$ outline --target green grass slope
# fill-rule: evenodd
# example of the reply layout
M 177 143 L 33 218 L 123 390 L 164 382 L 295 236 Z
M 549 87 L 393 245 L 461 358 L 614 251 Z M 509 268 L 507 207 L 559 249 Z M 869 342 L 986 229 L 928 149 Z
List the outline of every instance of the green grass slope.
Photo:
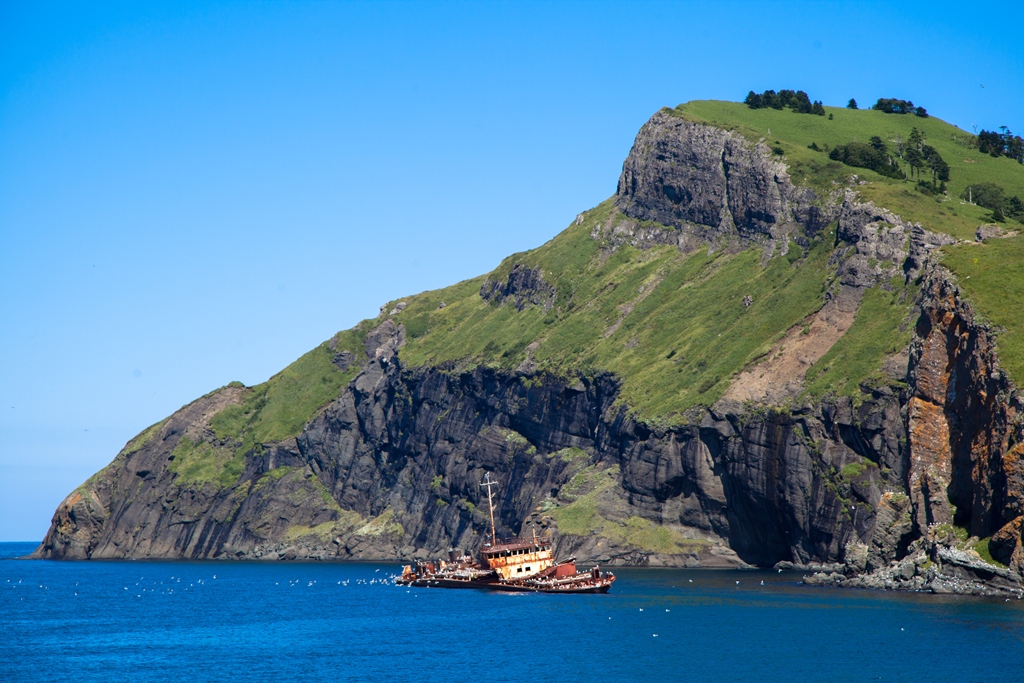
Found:
M 613 249 L 590 234 L 616 210 L 608 199 L 541 247 L 509 257 L 491 274 L 402 299 L 408 306 L 394 318 L 406 326 L 408 344 L 399 352 L 405 367 L 449 365 L 464 369 L 480 364 L 511 370 L 528 360 L 540 371 L 560 374 L 610 372 L 622 379 L 621 401 L 641 419 L 664 424 L 676 422 L 687 409 L 716 402 L 737 373 L 766 354 L 778 339 L 822 306 L 824 293 L 836 275 L 827 262 L 835 243 L 834 227 L 804 250 L 792 244 L 789 253 L 762 264 L 760 248 L 709 254 L 705 248 L 684 255 L 671 245 L 641 249 L 626 245 Z M 740 103 L 697 101 L 675 107 L 674 115 L 726 128 L 781 149 L 795 183 L 830 193 L 855 173 L 865 182 L 854 187 L 860 195 L 928 228 L 967 240 L 991 212 L 962 202 L 958 195 L 969 183 L 994 182 L 1024 198 L 1024 167 L 1009 159 L 985 156 L 971 146 L 972 136 L 936 118 L 890 115 L 875 111 L 825 108 L 832 118 L 768 109 L 752 110 Z M 251 388 L 242 404 L 226 408 L 211 421 L 217 443 L 182 443 L 178 466 L 183 479 L 225 485 L 239 473 L 244 455 L 263 444 L 293 436 L 354 377 L 358 363 L 344 373 L 331 363 L 334 352 L 326 342 L 263 384 Z M 908 343 L 913 324 L 908 322 L 916 289 L 897 282 L 894 291 L 869 290 L 850 330 L 807 373 L 807 397 L 833 394 L 859 396 L 862 385 L 886 381 L 879 371 L 885 358 Z M 1024 237 L 946 247 L 943 262 L 955 272 L 980 313 L 997 325 L 1001 360 L 1019 385 L 1024 379 Z M 911 182 L 884 177 L 868 169 L 847 167 L 808 145 L 824 149 L 854 141 L 909 135 L 916 126 L 952 167 L 947 196 L 923 195 Z M 540 270 L 555 292 L 551 307 L 497 305 L 480 298 L 484 279 L 504 280 L 516 263 Z M 335 337 L 335 350 L 350 350 L 361 362 L 365 333 L 383 320 L 377 317 Z M 753 296 L 753 306 L 743 306 L 743 297 Z
M 265 382 L 247 389 L 243 402 L 223 408 L 212 418 L 210 426 L 216 438 L 206 441 L 196 441 L 184 436 L 174 451 L 170 467 L 182 484 L 207 485 L 223 488 L 234 484 L 243 470 L 245 457 L 249 452 L 261 450 L 262 444 L 277 442 L 299 434 L 307 422 L 327 404 L 339 396 L 344 388 L 357 374 L 361 362 L 365 359 L 364 342 L 367 327 L 365 323 L 350 330 L 338 333 L 333 340 L 335 351 L 327 341 L 307 353 Z M 332 363 L 335 352 L 350 351 L 357 359 L 345 372 Z
M 410 366 L 458 362 L 481 363 L 512 369 L 530 356 L 539 370 L 555 373 L 609 371 L 623 379 L 622 401 L 648 420 L 668 420 L 695 405 L 712 403 L 723 394 L 733 374 L 770 350 L 772 344 L 790 328 L 821 307 L 823 294 L 833 275 L 826 266 L 835 233 L 827 233 L 805 253 L 794 244 L 788 255 L 760 265 L 761 249 L 751 248 L 732 255 L 722 252 L 708 255 L 706 248 L 687 255 L 670 246 L 641 249 L 623 245 L 613 252 L 590 236 L 591 230 L 613 210 L 609 199 L 541 248 L 507 258 L 492 277 L 503 277 L 515 262 L 542 269 L 545 279 L 557 289 L 554 306 L 549 310 L 535 305 L 518 312 L 513 306 L 489 304 L 478 295 L 483 278 L 406 299 L 408 307 L 396 317 L 400 321 L 415 320 L 419 336 L 411 336 L 400 356 Z M 754 305 L 744 307 L 743 296 L 754 296 Z

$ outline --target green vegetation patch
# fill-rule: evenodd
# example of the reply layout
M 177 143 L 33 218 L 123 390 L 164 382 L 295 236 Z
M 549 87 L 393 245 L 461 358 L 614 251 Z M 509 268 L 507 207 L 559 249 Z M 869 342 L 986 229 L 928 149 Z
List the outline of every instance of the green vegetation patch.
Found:
M 241 454 L 235 452 L 228 448 L 221 447 L 204 441 L 194 441 L 186 435 L 182 437 L 172 453 L 173 458 L 167 468 L 177 475 L 176 481 L 180 484 L 195 484 L 200 485 L 213 484 L 221 488 L 225 488 L 235 483 L 244 469 L 244 459 Z
M 856 479 L 864 474 L 867 470 L 866 464 L 858 462 L 849 463 L 842 468 L 841 473 L 844 478 L 848 480 Z
M 549 460 L 557 459 L 563 462 L 568 463 L 589 458 L 588 454 L 585 450 L 573 447 L 569 447 L 561 450 L 550 453 L 546 456 Z
M 753 247 L 736 254 L 701 251 L 684 255 L 673 246 L 639 249 L 624 244 L 613 251 L 590 235 L 593 229 L 614 216 L 609 201 L 585 215 L 582 225 L 574 225 L 538 249 L 508 258 L 489 278 L 505 278 L 515 263 L 542 270 L 544 280 L 556 288 L 553 308 L 530 306 L 518 312 L 513 305 L 491 305 L 479 296 L 482 278 L 407 299 L 408 307 L 395 317 L 400 321 L 433 306 L 426 335 L 410 340 L 400 354 L 408 366 L 477 363 L 512 369 L 529 356 L 541 372 L 563 375 L 611 372 L 624 380 L 620 399 L 646 419 L 670 419 L 693 406 L 711 404 L 724 393 L 733 375 L 766 352 L 787 330 L 820 308 L 831 273 L 827 265 L 834 233 L 827 233 L 805 253 L 798 246 L 762 265 L 762 247 Z M 743 305 L 745 296 L 753 296 L 753 305 Z M 439 310 L 434 302 L 442 300 L 448 305 Z
M 365 522 L 355 530 L 355 534 L 366 536 L 382 536 L 394 538 L 399 538 L 403 537 L 405 532 L 403 526 L 395 520 L 394 512 L 390 508 L 386 508 L 381 514 L 374 518 Z
M 603 470 L 593 466 L 580 471 L 559 492 L 558 500 L 571 500 L 568 504 L 560 505 L 549 499 L 545 502 L 544 511 L 554 518 L 561 534 L 581 536 L 597 535 L 615 542 L 647 551 L 671 554 L 698 553 L 711 543 L 701 540 L 684 538 L 679 532 L 656 524 L 647 519 L 636 516 L 629 517 L 624 524 L 608 520 L 601 515 L 598 509 L 598 497 L 615 486 L 620 468 L 616 466 Z
M 168 419 L 166 418 L 152 425 L 144 430 L 139 434 L 128 442 L 122 451 L 123 455 L 130 455 L 139 451 L 149 443 L 156 434 L 163 426 Z
M 1017 386 L 1024 386 L 1024 236 L 988 240 L 982 244 L 966 244 L 943 247 L 942 262 L 957 275 L 959 285 L 975 308 L 976 313 L 995 326 L 998 354 L 1002 365 Z
M 323 542 L 330 541 L 334 534 L 336 529 L 336 523 L 332 521 L 328 521 L 315 526 L 293 525 L 286 530 L 284 536 L 286 540 L 293 541 L 301 539 L 311 539 Z
M 601 534 L 605 537 L 642 550 L 668 554 L 698 553 L 712 544 L 702 540 L 684 538 L 677 532 L 667 527 L 660 526 L 644 518 L 634 516 L 629 518 L 624 525 L 605 523 L 601 530 Z
M 285 476 L 293 472 L 303 469 L 297 466 L 282 466 L 268 471 L 256 482 L 253 488 L 254 492 L 263 490 L 271 486 Z
M 805 377 L 805 396 L 815 398 L 827 394 L 861 396 L 861 384 L 884 384 L 890 381 L 882 375 L 880 368 L 886 357 L 901 350 L 909 344 L 913 331 L 913 322 L 910 318 L 916 291 L 915 287 L 890 292 L 877 286 L 865 292 L 853 324 L 828 352 L 809 368 Z
M 990 550 L 990 545 L 991 537 L 987 537 L 979 540 L 973 547 L 983 561 L 998 567 L 1007 568 L 1007 566 L 993 557 Z
M 253 387 L 241 403 L 226 407 L 211 419 L 211 427 L 220 440 L 234 441 L 236 450 L 243 454 L 249 452 L 258 444 L 277 442 L 300 433 L 305 424 L 326 404 L 339 396 L 344 388 L 357 373 L 361 362 L 365 357 L 364 343 L 367 322 L 351 330 L 340 333 L 335 337 L 335 350 L 326 342 L 304 355 L 264 383 Z M 344 373 L 332 361 L 335 354 L 344 350 L 351 352 L 356 359 Z

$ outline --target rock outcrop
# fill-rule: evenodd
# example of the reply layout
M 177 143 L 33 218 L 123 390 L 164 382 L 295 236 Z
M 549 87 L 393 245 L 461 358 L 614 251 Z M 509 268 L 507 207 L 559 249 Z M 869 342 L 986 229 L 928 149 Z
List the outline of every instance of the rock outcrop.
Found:
M 540 268 L 529 268 L 521 264 L 515 264 L 508 275 L 504 280 L 498 280 L 486 279 L 481 287 L 480 295 L 484 300 L 501 305 L 509 301 L 518 310 L 522 310 L 528 305 L 536 305 L 550 310 L 555 297 L 555 288 L 545 281 Z
M 616 205 L 625 216 L 640 221 L 648 221 L 680 230 L 685 235 L 694 235 L 707 242 L 729 241 L 733 240 L 783 243 L 793 233 L 816 234 L 835 219 L 838 208 L 835 202 L 823 201 L 808 189 L 793 187 L 785 164 L 762 142 L 751 144 L 739 134 L 682 118 L 670 110 L 661 110 L 643 126 L 623 166 L 616 196 Z

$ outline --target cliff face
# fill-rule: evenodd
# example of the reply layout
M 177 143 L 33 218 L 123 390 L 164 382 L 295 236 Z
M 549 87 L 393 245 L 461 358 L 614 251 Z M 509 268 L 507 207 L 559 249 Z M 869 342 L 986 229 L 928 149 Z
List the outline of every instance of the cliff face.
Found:
M 684 234 L 691 234 L 709 242 L 737 237 L 749 241 L 784 240 L 795 232 L 816 234 L 835 218 L 837 207 L 832 203 L 822 203 L 807 189 L 793 187 L 785 163 L 774 157 L 764 141 L 752 144 L 736 133 L 686 120 L 664 110 L 655 114 L 641 130 L 624 164 L 616 195 L 616 204 L 625 216 L 683 228 Z
M 1022 401 L 998 363 L 991 331 L 977 320 L 948 273 L 934 263 L 932 250 L 949 240 L 857 198 L 850 190 L 824 198 L 792 185 L 784 165 L 761 143 L 661 112 L 643 127 L 623 168 L 614 204 L 619 212 L 592 233 L 613 251 L 618 244 L 729 247 L 763 246 L 765 260 L 817 238 L 834 221 L 836 234 L 820 320 L 854 315 L 867 289 L 919 286 L 915 307 L 919 315 L 910 346 L 885 360 L 884 380 L 865 387 L 860 397 L 802 398 L 803 373 L 850 325 L 827 336 L 813 359 L 791 364 L 763 362 L 736 376 L 729 393 L 709 407 L 691 409 L 670 424 L 643 420 L 620 401 L 621 378 L 605 372 L 551 374 L 525 362 L 516 369 L 460 364 L 406 365 L 402 353 L 407 331 L 388 317 L 366 335 L 365 361 L 354 379 L 293 438 L 253 446 L 235 473 L 210 419 L 244 399 L 246 389 L 228 386 L 189 405 L 131 442 L 113 463 L 63 501 L 36 556 L 55 558 L 167 557 L 277 559 L 390 559 L 434 556 L 452 547 L 476 547 L 487 527 L 481 478 L 488 471 L 503 484 L 495 517 L 502 535 L 554 532 L 561 552 L 604 563 L 704 566 L 771 565 L 781 561 L 829 569 L 818 582 L 888 581 L 893 587 L 957 586 L 950 576 L 980 577 L 988 569 L 970 569 L 965 545 L 990 536 L 993 557 L 1011 567 L 1002 578 L 977 580 L 1013 585 L 1024 565 L 1021 535 L 1024 504 Z M 492 304 L 551 309 L 557 293 L 540 269 L 514 265 L 506 280 L 486 280 L 478 295 Z M 203 464 L 218 468 L 216 481 L 197 476 L 180 461 L 192 443 L 209 445 Z M 773 371 L 788 391 L 757 399 L 741 385 Z M 943 525 L 968 529 L 971 541 L 949 537 Z M 351 351 L 334 355 L 347 369 L 357 357 Z
M 902 407 L 907 436 L 908 466 L 898 492 L 884 495 L 870 548 L 891 547 L 896 551 L 868 560 L 867 573 L 847 556 L 845 565 L 813 576 L 814 583 L 989 595 L 1020 594 L 1024 559 L 1021 540 L 1021 482 L 1024 478 L 1020 455 L 1024 450 L 1024 400 L 1000 367 L 990 328 L 979 321 L 946 270 L 932 264 L 923 276 L 922 309 L 911 350 L 908 388 Z M 992 539 L 986 544 L 993 558 L 1008 567 L 994 566 L 970 550 L 982 539 Z M 957 538 L 958 527 L 967 538 Z
M 463 372 L 402 368 L 396 357 L 373 358 L 345 393 L 308 425 L 303 434 L 249 459 L 241 486 L 229 492 L 177 485 L 168 461 L 182 436 L 205 428 L 210 410 L 233 399 L 230 389 L 192 403 L 163 424 L 144 447 L 122 456 L 95 481 L 66 500 L 42 548 L 47 555 L 69 557 L 151 557 L 298 556 L 386 558 L 478 545 L 485 520 L 480 479 L 488 471 L 506 483 L 496 514 L 502 534 L 557 525 L 559 509 L 597 493 L 592 525 L 642 520 L 673 531 L 675 541 L 653 550 L 599 537 L 567 536 L 560 542 L 570 551 L 619 562 L 772 564 L 781 560 L 838 560 L 847 542 L 871 532 L 875 514 L 873 509 L 886 482 L 877 466 L 848 482 L 837 473 L 851 463 L 876 462 L 895 474 L 907 471 L 896 395 L 882 394 L 855 409 L 849 399 L 792 414 L 768 411 L 749 413 L 740 405 L 724 405 L 697 415 L 687 427 L 659 430 L 635 421 L 615 405 L 617 382 L 610 376 L 566 378 L 509 374 L 481 368 Z M 601 473 L 616 473 L 613 487 L 602 487 Z M 268 472 L 290 471 L 268 482 Z M 315 543 L 319 525 L 326 536 Z

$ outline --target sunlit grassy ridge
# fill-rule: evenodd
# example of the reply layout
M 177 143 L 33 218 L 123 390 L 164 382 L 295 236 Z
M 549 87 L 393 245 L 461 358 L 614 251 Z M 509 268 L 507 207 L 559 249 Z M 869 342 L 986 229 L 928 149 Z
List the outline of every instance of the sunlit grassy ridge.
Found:
M 863 198 L 891 210 L 906 220 L 920 223 L 928 230 L 950 234 L 962 240 L 973 240 L 976 228 L 991 219 L 991 211 L 964 203 L 959 197 L 968 185 L 989 182 L 1004 187 L 1008 196 L 1024 197 L 1024 165 L 1006 157 L 995 158 L 978 151 L 972 144 L 973 135 L 937 118 L 887 114 L 878 111 L 825 107 L 834 119 L 771 109 L 751 110 L 743 104 L 717 101 L 695 101 L 678 106 L 673 112 L 684 117 L 734 130 L 752 141 L 763 138 L 768 145 L 782 147 L 794 182 L 826 190 L 855 173 L 868 184 L 855 187 Z M 991 240 L 984 246 L 966 245 L 945 248 L 943 262 L 960 277 L 958 281 L 980 314 L 1000 327 L 997 335 L 1000 359 L 1018 385 L 1024 385 L 1024 251 L 1019 238 Z M 950 166 L 947 197 L 930 197 L 917 190 L 914 183 L 886 178 L 870 170 L 845 166 L 807 147 L 812 143 L 823 149 L 853 141 L 866 142 L 875 134 L 887 142 L 898 134 L 906 141 L 913 126 L 925 134 L 927 144 L 934 146 Z M 836 381 L 816 372 L 824 364 L 838 362 L 840 354 L 856 353 L 862 358 L 854 364 L 863 366 L 864 351 L 858 339 L 871 318 L 863 313 L 841 342 L 808 374 L 815 377 L 810 388 L 814 391 L 851 385 L 852 380 Z M 881 343 L 886 332 L 874 321 L 871 345 Z M 874 313 L 895 320 L 899 313 L 878 308 Z M 1021 224 L 1009 220 L 1004 227 L 1008 230 L 1024 230 Z M 893 333 L 894 340 L 908 333 Z M 866 305 L 877 304 L 868 299 Z
M 873 201 L 912 221 L 919 221 L 929 229 L 971 240 L 978 225 L 987 221 L 992 211 L 960 202 L 960 194 L 970 183 L 993 182 L 1005 188 L 1008 194 L 1024 198 L 1024 166 L 1006 157 L 994 158 L 973 148 L 971 134 L 934 117 L 922 118 L 911 115 L 886 114 L 880 111 L 825 107 L 834 118 L 793 113 L 789 110 L 751 109 L 740 103 L 716 101 L 695 101 L 678 106 L 672 112 L 690 120 L 704 122 L 738 132 L 751 141 L 762 139 L 771 147 L 782 147 L 794 183 L 829 190 L 833 180 L 843 181 L 853 172 L 869 183 L 856 187 L 863 199 Z M 948 199 L 931 197 L 915 190 L 915 183 L 886 178 L 868 169 L 850 167 L 829 159 L 827 153 L 807 148 L 812 143 L 823 149 L 855 141 L 867 143 L 872 136 L 879 136 L 894 150 L 894 145 L 889 140 L 900 134 L 905 141 L 914 126 L 926 136 L 926 143 L 936 148 L 949 165 Z

